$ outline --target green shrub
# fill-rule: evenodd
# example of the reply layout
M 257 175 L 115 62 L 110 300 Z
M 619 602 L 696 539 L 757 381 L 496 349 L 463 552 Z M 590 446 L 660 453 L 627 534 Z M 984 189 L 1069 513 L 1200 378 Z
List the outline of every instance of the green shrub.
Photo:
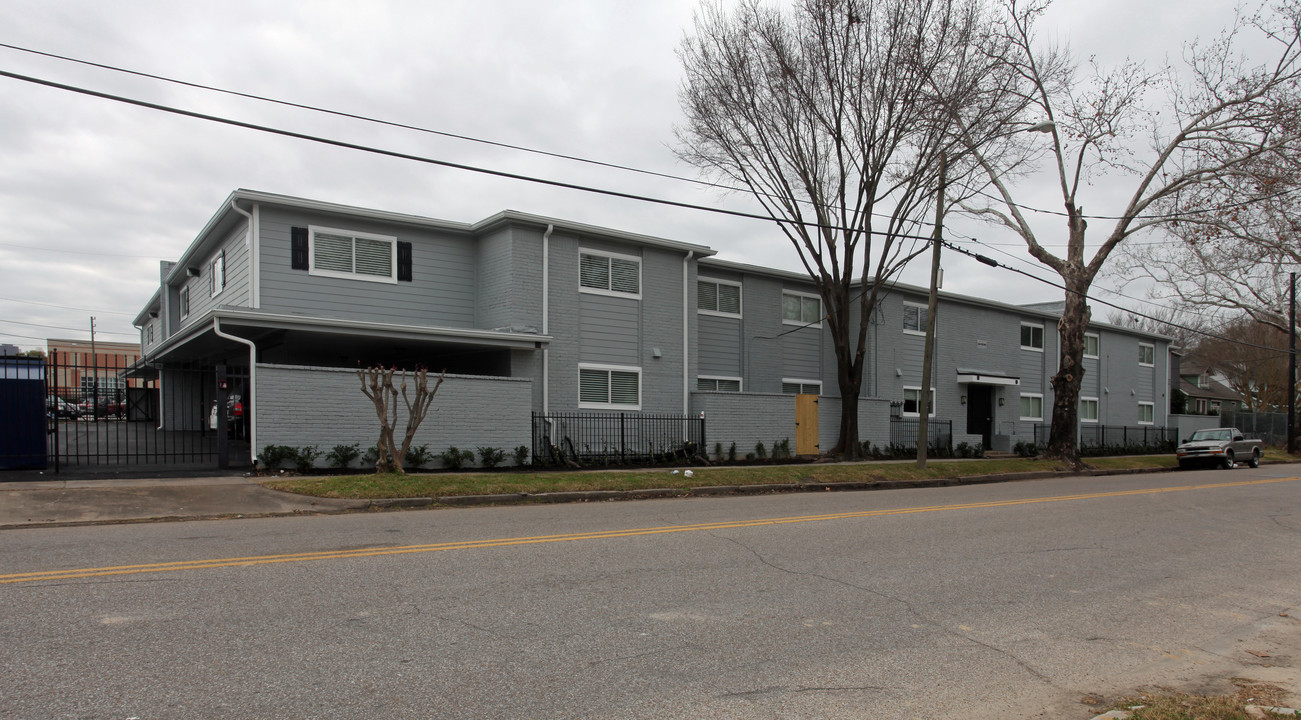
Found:
M 737 450 L 736 443 L 732 442 L 728 450 L 727 456 L 727 460 L 734 463 L 737 459 Z
M 296 451 L 292 447 L 280 445 L 267 445 L 258 456 L 258 462 L 265 470 L 277 470 L 283 461 L 291 459 L 296 456 Z
M 722 461 L 724 458 L 723 452 L 723 448 L 721 442 L 716 442 L 714 449 L 714 459 L 717 461 Z
M 419 469 L 425 466 L 434 458 L 434 454 L 430 452 L 427 444 L 416 447 L 409 447 L 405 455 L 403 465 L 405 469 Z
M 486 468 L 496 468 L 505 458 L 505 451 L 498 448 L 487 446 L 482 446 L 477 448 L 477 452 L 481 467 Z
M 786 459 L 792 457 L 788 438 L 773 442 L 771 455 L 773 459 Z
M 754 455 L 757 459 L 762 460 L 767 459 L 768 455 L 766 448 L 762 442 L 758 442 L 755 447 Z
M 461 450 L 454 446 L 450 446 L 448 449 L 442 452 L 437 455 L 445 469 L 452 470 L 462 469 L 466 463 L 473 461 L 474 457 L 473 451 L 465 450 Z
M 378 446 L 374 445 L 365 451 L 365 452 L 362 456 L 362 464 L 373 469 L 378 459 Z
M 296 470 L 301 473 L 305 473 L 309 472 L 314 468 L 316 459 L 322 454 L 315 446 L 305 446 L 300 448 L 292 450 L 290 457 L 295 464 Z
M 530 452 L 529 446 L 521 445 L 515 448 L 513 455 L 516 467 L 523 467 L 528 460 Z
M 355 443 L 351 445 L 337 445 L 324 456 L 333 468 L 346 469 L 361 455 L 359 444 Z

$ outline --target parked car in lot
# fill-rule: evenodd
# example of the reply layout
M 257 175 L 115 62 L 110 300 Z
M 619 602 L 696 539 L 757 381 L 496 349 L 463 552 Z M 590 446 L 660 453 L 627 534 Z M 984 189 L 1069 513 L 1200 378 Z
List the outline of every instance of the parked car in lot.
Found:
M 125 404 L 111 396 L 103 396 L 99 398 L 97 413 L 93 399 L 88 398 L 79 403 L 77 407 L 83 417 L 93 417 L 106 418 L 123 416 L 125 412 Z
M 227 402 L 227 428 L 229 437 L 239 439 L 246 439 L 248 435 L 248 415 L 242 392 L 237 391 L 228 395 Z M 217 400 L 210 403 L 208 424 L 210 430 L 216 430 L 218 425 Z
M 75 419 L 81 416 L 81 412 L 78 407 L 56 396 L 48 396 L 46 400 L 47 417 L 54 418 L 60 418 Z
M 1176 455 L 1180 468 L 1185 469 L 1197 465 L 1216 465 L 1233 469 L 1239 461 L 1244 461 L 1252 468 L 1258 467 L 1263 454 L 1263 442 L 1256 439 L 1246 439 L 1241 431 L 1235 428 L 1200 429 L 1181 442 L 1176 451 Z

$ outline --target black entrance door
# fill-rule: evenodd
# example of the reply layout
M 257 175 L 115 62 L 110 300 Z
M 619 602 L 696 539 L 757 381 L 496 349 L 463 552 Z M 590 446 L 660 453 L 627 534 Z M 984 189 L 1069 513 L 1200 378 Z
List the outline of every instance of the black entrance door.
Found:
M 993 408 L 993 386 L 972 384 L 968 386 L 967 419 L 967 434 L 982 435 L 982 443 L 985 450 L 992 450 Z

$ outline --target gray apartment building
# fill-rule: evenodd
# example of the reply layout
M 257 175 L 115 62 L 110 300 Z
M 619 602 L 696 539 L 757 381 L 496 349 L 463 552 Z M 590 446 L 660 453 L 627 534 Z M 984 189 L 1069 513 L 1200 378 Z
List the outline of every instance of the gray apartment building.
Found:
M 707 246 L 509 211 L 468 224 L 238 189 L 229 196 L 178 261 L 162 263 L 158 289 L 137 317 L 144 355 L 135 372 L 156 379 L 162 396 L 195 398 L 195 403 L 162 403 L 161 426 L 182 431 L 204 427 L 219 365 L 244 401 L 251 446 L 372 444 L 377 430 L 373 407 L 360 391 L 355 369 L 376 363 L 447 371 L 447 380 L 416 440 L 432 448 L 531 445 L 533 415 L 592 414 L 706 416 L 709 442 L 746 448 L 785 439 L 805 454 L 834 444 L 839 411 L 834 354 L 821 320 L 821 302 L 807 275 L 718 260 Z M 937 352 L 933 377 L 923 382 L 921 355 L 926 316 L 926 289 L 893 284 L 871 325 L 860 415 L 861 438 L 881 446 L 889 442 L 891 422 L 916 416 L 923 388 L 933 393 L 934 417 L 951 422 L 953 440 L 997 449 L 1033 439 L 1036 426 L 1048 423 L 1057 358 L 1056 320 L 1052 308 L 1015 306 L 941 292 L 937 316 Z M 1080 413 L 1082 424 L 1164 427 L 1167 422 L 1168 339 L 1096 322 L 1090 329 Z

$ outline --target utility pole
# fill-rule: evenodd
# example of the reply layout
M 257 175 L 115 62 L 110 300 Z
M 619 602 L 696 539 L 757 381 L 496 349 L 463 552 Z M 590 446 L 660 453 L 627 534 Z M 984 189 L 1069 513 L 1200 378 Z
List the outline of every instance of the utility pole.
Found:
M 1290 275 L 1289 298 L 1289 355 L 1288 378 L 1288 405 L 1287 452 L 1292 453 L 1297 453 L 1297 424 L 1296 407 L 1297 385 L 1296 310 L 1296 273 L 1292 271 Z
M 921 387 L 919 391 L 919 413 L 916 466 L 920 468 L 926 468 L 929 438 L 929 415 L 931 411 L 930 387 L 933 368 L 934 342 L 936 323 L 938 280 L 941 252 L 942 228 L 946 187 L 947 157 L 945 153 L 941 153 L 939 161 L 939 180 L 937 198 L 935 226 L 932 244 L 932 257 Z
M 95 344 L 95 317 L 91 315 L 90 320 L 91 354 L 92 390 L 92 417 L 97 420 L 99 416 L 99 391 L 98 359 Z

